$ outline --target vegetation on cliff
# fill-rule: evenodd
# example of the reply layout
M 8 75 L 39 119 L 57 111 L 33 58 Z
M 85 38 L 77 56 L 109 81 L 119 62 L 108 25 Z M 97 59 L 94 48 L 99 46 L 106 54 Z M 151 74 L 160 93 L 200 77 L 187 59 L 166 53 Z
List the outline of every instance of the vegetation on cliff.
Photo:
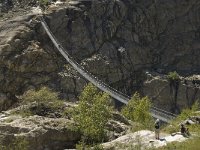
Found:
M 22 108 L 18 111 L 13 113 L 17 113 L 20 114 L 25 117 L 28 116 L 34 115 L 45 116 L 49 116 L 51 112 L 52 113 L 58 112 L 58 110 L 62 109 L 63 111 L 64 107 L 63 101 L 59 100 L 58 95 L 58 93 L 54 92 L 50 89 L 46 87 L 42 87 L 41 89 L 34 91 L 36 90 L 31 90 L 27 91 L 22 97 L 21 100 Z M 60 114 L 56 114 L 60 116 L 62 115 Z
M 152 122 L 153 120 L 151 116 L 150 111 L 151 103 L 148 97 L 141 97 L 139 93 L 136 92 L 126 106 L 123 107 L 122 111 L 121 111 L 124 116 L 133 121 L 136 122 L 140 123 L 142 128 L 151 128 L 152 126 Z
M 111 102 L 109 95 L 105 93 L 99 91 L 94 85 L 90 84 L 88 84 L 84 89 L 79 98 L 79 104 L 74 111 L 73 117 L 76 124 L 76 128 L 82 133 L 82 138 L 83 142 L 92 143 L 105 141 L 106 134 L 105 130 L 106 124 L 111 117 L 111 113 L 112 109 Z

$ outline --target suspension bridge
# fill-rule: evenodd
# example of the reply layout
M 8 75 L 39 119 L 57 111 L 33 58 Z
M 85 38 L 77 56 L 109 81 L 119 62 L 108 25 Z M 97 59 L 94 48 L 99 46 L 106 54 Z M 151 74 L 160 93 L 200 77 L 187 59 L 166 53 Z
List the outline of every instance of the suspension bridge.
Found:
M 101 90 L 109 94 L 110 96 L 124 104 L 127 104 L 130 99 L 130 97 L 119 91 L 113 88 L 107 84 L 103 82 L 89 72 L 82 66 L 73 59 L 62 46 L 51 31 L 44 19 L 42 16 L 40 19 L 43 29 L 44 29 L 54 45 L 61 54 L 74 69 L 78 72 L 86 79 L 97 87 Z M 177 116 L 176 115 L 172 113 L 159 108 L 155 107 L 152 106 L 150 112 L 151 110 L 151 113 L 152 117 L 157 118 L 164 122 L 168 123 L 173 119 Z

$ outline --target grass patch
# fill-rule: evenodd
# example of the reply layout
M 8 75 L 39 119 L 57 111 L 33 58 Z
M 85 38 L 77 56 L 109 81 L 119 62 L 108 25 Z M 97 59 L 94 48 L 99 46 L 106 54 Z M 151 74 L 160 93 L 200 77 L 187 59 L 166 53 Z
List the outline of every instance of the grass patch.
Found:
M 154 125 L 153 121 L 150 121 L 148 125 L 146 124 L 139 123 L 137 122 L 133 122 L 131 128 L 130 128 L 132 133 L 133 132 L 134 132 L 142 130 L 154 130 Z
M 189 127 L 189 132 L 190 132 L 192 136 L 186 141 L 182 142 L 174 142 L 167 144 L 167 146 L 159 148 L 159 150 L 199 150 L 200 148 L 200 124 L 193 124 L 191 125 L 187 125 L 188 129 Z M 180 115 L 175 119 L 171 122 L 171 124 L 167 126 L 162 130 L 163 132 L 172 133 L 179 132 L 180 130 L 180 124 L 182 121 L 187 119 L 192 116 L 196 116 L 200 115 L 200 113 L 197 113 L 197 110 L 199 110 L 199 103 L 196 101 L 193 105 L 191 109 L 184 109 Z
M 191 108 L 190 110 L 189 108 L 182 110 L 182 111 L 180 115 L 178 117 L 171 121 L 170 125 L 167 126 L 163 129 L 162 130 L 163 132 L 170 133 L 170 134 L 176 132 L 178 132 L 180 129 L 180 123 L 192 116 L 195 116 L 199 114 L 195 113 L 199 110 L 199 105 L 198 101 L 196 101 Z M 190 129 L 189 127 L 190 131 L 194 132 L 193 131 L 193 128 Z

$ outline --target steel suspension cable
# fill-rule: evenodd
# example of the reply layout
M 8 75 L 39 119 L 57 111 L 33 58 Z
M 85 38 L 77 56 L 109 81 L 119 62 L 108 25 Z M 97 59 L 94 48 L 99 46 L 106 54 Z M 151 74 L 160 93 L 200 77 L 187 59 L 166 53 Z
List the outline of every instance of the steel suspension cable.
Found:
M 43 17 L 41 17 L 41 23 L 44 29 L 53 43 L 54 45 L 68 62 L 72 65 L 73 68 L 89 81 L 103 91 L 106 92 L 112 97 L 125 104 L 127 104 L 130 99 L 130 97 L 108 85 L 100 80 L 92 74 L 86 70 L 85 69 L 85 68 L 75 61 L 67 52 L 57 40 L 56 38 L 49 28 L 45 21 Z M 166 111 L 155 107 L 151 107 L 151 112 L 152 116 L 156 117 L 166 122 L 167 122 L 171 119 L 175 118 L 176 116 L 175 114 Z

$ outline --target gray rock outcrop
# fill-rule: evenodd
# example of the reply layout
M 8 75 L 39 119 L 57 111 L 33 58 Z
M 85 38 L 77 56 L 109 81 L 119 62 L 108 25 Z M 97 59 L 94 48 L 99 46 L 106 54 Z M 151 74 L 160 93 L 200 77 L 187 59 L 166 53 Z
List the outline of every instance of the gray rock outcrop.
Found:
M 76 142 L 80 140 L 80 133 L 74 131 L 70 129 L 70 125 L 71 125 L 71 127 L 73 122 L 67 119 L 61 118 L 48 118 L 40 116 L 32 116 L 23 118 L 19 116 L 10 116 L 5 118 L 3 122 L 1 122 L 0 122 L 0 126 L 1 146 L 7 146 L 12 143 L 14 139 L 22 138 L 26 140 L 29 144 L 29 145 L 28 149 L 33 150 L 37 149 L 38 150 L 42 150 L 46 149 L 53 150 L 57 150 L 67 148 L 74 148 Z M 1 121 L 2 121 L 3 117 L 0 120 Z
M 23 144 L 23 140 L 29 144 L 24 146 L 29 150 L 53 150 L 70 149 L 75 148 L 78 143 L 81 139 L 81 133 L 77 130 L 75 130 L 75 124 L 72 117 L 68 114 L 64 114 L 63 111 L 68 109 L 69 108 L 73 108 L 77 106 L 72 103 L 64 103 L 64 110 L 56 110 L 59 112 L 54 111 L 49 108 L 46 108 L 46 113 L 49 109 L 49 111 L 49 113 L 44 114 L 43 109 L 40 108 L 40 113 L 37 114 L 42 114 L 44 115 L 23 115 L 22 111 L 26 112 L 26 111 L 36 107 L 35 104 L 37 103 L 30 103 L 30 104 L 17 107 L 8 111 L 4 111 L 3 113 L 0 113 L 0 150 L 4 146 L 8 146 L 17 141 L 22 142 L 17 144 Z M 110 120 L 108 122 L 105 129 L 107 133 L 107 140 L 113 140 L 125 134 L 129 131 L 131 125 L 127 119 L 117 112 L 113 112 L 113 118 Z M 12 148 L 17 148 L 12 145 L 11 149 Z
M 143 89 L 144 93 L 144 95 L 148 95 L 151 99 L 154 105 L 158 107 L 162 107 L 172 112 L 180 113 L 180 111 L 184 108 L 191 107 L 194 102 L 200 98 L 200 87 L 199 85 L 194 83 L 194 81 L 200 81 L 198 77 L 183 78 L 176 81 L 170 81 L 167 76 L 165 76 L 153 73 L 148 73 L 147 75 L 148 77 L 144 83 Z M 196 78 L 196 80 L 193 79 Z

